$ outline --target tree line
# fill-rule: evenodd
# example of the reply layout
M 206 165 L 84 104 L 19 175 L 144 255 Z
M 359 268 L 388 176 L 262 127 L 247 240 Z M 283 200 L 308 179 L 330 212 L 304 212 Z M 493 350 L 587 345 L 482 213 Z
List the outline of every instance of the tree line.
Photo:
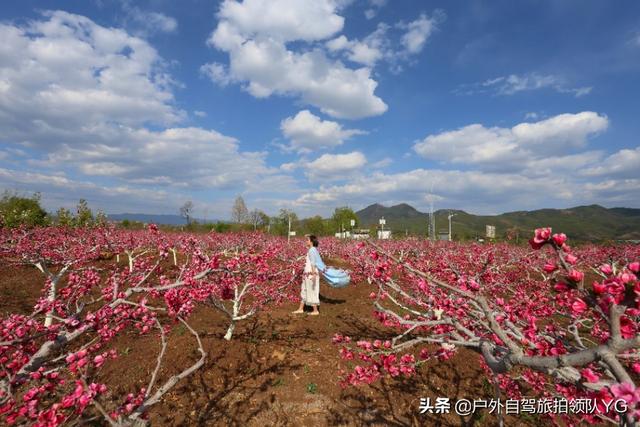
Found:
M 188 200 L 180 209 L 180 215 L 186 219 L 188 229 L 209 228 L 220 232 L 229 231 L 262 231 L 270 234 L 286 236 L 290 229 L 298 234 L 332 235 L 341 231 L 347 231 L 351 229 L 351 220 L 355 220 L 355 228 L 359 227 L 359 221 L 353 209 L 347 206 L 336 208 L 330 218 L 324 218 L 318 215 L 302 219 L 292 209 L 281 208 L 277 214 L 271 216 L 257 208 L 249 209 L 242 196 L 237 196 L 232 207 L 229 222 L 219 221 L 203 224 L 199 224 L 193 217 L 194 203 Z
M 74 211 L 61 207 L 56 213 L 52 214 L 47 213 L 40 203 L 41 196 L 40 193 L 35 193 L 31 196 L 24 196 L 15 192 L 5 191 L 0 199 L 0 225 L 6 227 L 12 228 L 22 226 L 32 227 L 41 226 L 56 225 L 78 227 L 97 226 L 107 223 L 107 217 L 105 213 L 101 211 L 93 212 L 85 199 L 80 199 Z
M 249 210 L 242 196 L 237 196 L 231 210 L 231 221 L 198 221 L 194 216 L 195 204 L 191 201 L 185 202 L 179 209 L 179 213 L 185 220 L 185 226 L 161 226 L 166 229 L 178 229 L 192 231 L 215 231 L 220 232 L 243 231 L 260 231 L 275 235 L 286 236 L 290 229 L 298 235 L 313 234 L 321 236 L 332 235 L 338 232 L 351 230 L 351 220 L 355 221 L 354 229 L 359 227 L 359 221 L 353 209 L 347 206 L 336 208 L 330 218 L 324 218 L 318 215 L 302 219 L 291 209 L 281 208 L 277 214 L 271 216 L 256 208 Z M 93 212 L 85 199 L 80 199 L 74 210 L 61 207 L 54 213 L 49 213 L 42 207 L 40 192 L 27 197 L 14 192 L 5 191 L 0 200 L 0 226 L 12 228 L 22 226 L 32 227 L 54 225 L 77 227 L 97 226 L 104 224 L 108 221 L 107 215 L 101 211 Z M 144 223 L 125 219 L 117 224 L 124 228 L 144 228 Z

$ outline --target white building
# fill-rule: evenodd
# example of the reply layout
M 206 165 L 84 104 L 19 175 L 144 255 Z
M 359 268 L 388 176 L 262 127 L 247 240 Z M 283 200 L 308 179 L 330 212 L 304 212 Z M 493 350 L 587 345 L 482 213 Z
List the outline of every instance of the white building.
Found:
M 391 230 L 378 230 L 377 233 L 377 238 L 380 239 L 390 239 L 391 237 Z

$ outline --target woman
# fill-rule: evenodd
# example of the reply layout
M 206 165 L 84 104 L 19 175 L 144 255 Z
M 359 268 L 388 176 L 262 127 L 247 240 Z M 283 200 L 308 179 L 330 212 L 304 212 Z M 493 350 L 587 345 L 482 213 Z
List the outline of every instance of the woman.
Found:
M 291 312 L 295 314 L 304 313 L 304 305 L 310 305 L 314 308 L 310 315 L 319 315 L 318 307 L 320 303 L 319 298 L 319 273 L 326 268 L 317 249 L 319 243 L 318 238 L 314 235 L 307 235 L 307 245 L 309 248 L 307 253 L 304 271 L 304 275 L 301 288 L 301 301 L 298 310 Z

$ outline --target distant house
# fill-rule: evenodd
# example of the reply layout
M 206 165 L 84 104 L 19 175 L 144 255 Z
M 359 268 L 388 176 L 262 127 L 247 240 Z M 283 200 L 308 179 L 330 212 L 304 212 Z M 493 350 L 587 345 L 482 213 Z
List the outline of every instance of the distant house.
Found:
M 391 230 L 379 230 L 378 229 L 377 234 L 378 239 L 390 239 L 391 237 Z
M 355 229 L 351 231 L 349 231 L 339 232 L 335 233 L 335 237 L 344 239 L 346 238 L 361 239 L 365 239 L 369 238 L 370 234 L 369 229 Z
M 355 239 L 366 239 L 370 237 L 370 230 L 368 229 L 355 229 L 354 231 L 353 229 L 352 237 Z

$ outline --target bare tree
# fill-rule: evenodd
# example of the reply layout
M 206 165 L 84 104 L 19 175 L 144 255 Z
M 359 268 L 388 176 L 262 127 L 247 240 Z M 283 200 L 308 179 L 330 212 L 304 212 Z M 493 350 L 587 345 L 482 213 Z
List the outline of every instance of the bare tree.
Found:
M 238 196 L 235 201 L 232 210 L 231 217 L 233 222 L 241 224 L 247 223 L 250 219 L 249 213 L 243 198 L 242 196 Z
M 249 217 L 249 221 L 253 226 L 253 227 L 255 231 L 258 227 L 262 227 L 267 224 L 269 219 L 267 215 L 262 211 L 258 209 L 254 209 L 250 212 Z
M 180 209 L 180 215 L 185 218 L 186 218 L 187 224 L 190 224 L 191 220 L 191 215 L 193 211 L 194 207 L 193 202 L 189 200 L 190 201 L 186 201 Z

